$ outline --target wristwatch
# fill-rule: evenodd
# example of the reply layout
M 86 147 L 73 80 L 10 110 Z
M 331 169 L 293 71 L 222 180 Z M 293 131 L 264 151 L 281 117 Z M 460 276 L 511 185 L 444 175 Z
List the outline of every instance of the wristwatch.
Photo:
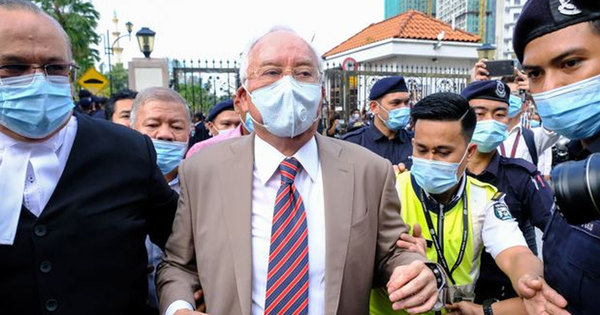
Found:
M 446 304 L 445 295 L 446 280 L 446 276 L 442 268 L 438 264 L 431 262 L 425 262 L 424 264 L 432 271 L 436 279 L 436 284 L 438 292 L 438 296 L 437 300 L 432 309 L 432 310 L 437 312 L 442 310 Z
M 494 313 L 493 314 L 492 304 L 499 301 L 498 299 L 490 298 L 492 299 L 487 299 L 483 301 L 483 309 L 484 315 L 493 315 Z

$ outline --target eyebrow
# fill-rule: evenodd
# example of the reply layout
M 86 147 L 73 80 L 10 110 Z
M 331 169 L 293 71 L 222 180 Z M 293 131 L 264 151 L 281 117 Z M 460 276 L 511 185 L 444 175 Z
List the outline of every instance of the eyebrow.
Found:
M 569 50 L 568 50 L 555 57 L 550 60 L 550 64 L 557 64 L 561 62 L 562 60 L 571 55 L 582 54 L 587 52 L 587 50 L 583 48 L 574 48 Z M 536 70 L 541 68 L 541 66 L 535 65 L 529 65 L 523 64 L 523 66 L 522 66 L 524 70 Z
M 505 107 L 498 106 L 491 109 L 488 111 L 494 112 L 501 111 L 505 111 L 509 110 Z M 487 107 L 481 106 L 472 106 L 473 110 L 477 111 L 478 110 L 483 110 L 487 111 L 488 109 Z
M 9 63 L 18 64 L 29 64 L 29 62 L 24 58 L 18 55 L 7 55 L 3 56 L 0 56 L 0 63 L 3 64 Z M 64 58 L 60 57 L 52 56 L 54 57 L 47 58 L 43 64 L 44 65 L 48 64 L 63 63 L 69 63 Z
M 454 147 L 443 145 L 439 146 L 437 146 L 433 148 L 433 149 L 437 151 L 440 150 L 452 150 L 453 148 Z M 428 149 L 428 147 L 424 145 L 419 143 L 415 143 L 416 146 L 420 148 L 427 149 Z

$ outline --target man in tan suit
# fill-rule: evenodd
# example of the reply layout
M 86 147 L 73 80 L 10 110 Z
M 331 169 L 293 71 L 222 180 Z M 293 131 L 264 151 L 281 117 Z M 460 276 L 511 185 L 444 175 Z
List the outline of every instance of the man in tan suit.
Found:
M 242 56 L 240 76 L 243 85 L 237 92 L 235 100 L 236 110 L 251 117 L 255 133 L 216 144 L 184 161 L 180 169 L 181 196 L 172 234 L 166 246 L 166 256 L 158 271 L 158 287 L 162 314 L 202 314 L 194 311 L 194 291 L 202 287 L 207 314 L 368 314 L 369 291 L 374 285 L 387 286 L 394 309 L 407 309 L 412 312 L 428 311 L 436 303 L 441 279 L 433 274 L 440 271 L 435 265 L 425 264 L 424 256 L 400 250 L 395 244 L 399 236 L 407 230 L 398 213 L 400 205 L 394 186 L 394 174 L 389 162 L 356 145 L 320 136 L 316 133 L 324 90 L 321 83 L 322 67 L 319 56 L 310 45 L 290 29 L 273 29 L 250 44 Z

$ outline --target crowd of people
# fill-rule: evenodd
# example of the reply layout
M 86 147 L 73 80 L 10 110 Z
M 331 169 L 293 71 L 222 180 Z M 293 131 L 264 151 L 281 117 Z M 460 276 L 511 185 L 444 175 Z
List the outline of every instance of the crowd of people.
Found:
M 207 116 L 191 113 L 186 100 L 171 88 L 153 87 L 140 91 L 122 90 L 103 100 L 82 90 L 76 106 L 72 95 L 74 65 L 68 37 L 58 22 L 28 0 L 0 0 L 0 314 L 398 314 L 595 314 L 595 300 L 600 294 L 600 221 L 596 218 L 577 223 L 557 207 L 552 187 L 552 152 L 564 149 L 569 160 L 583 160 L 600 151 L 600 6 L 589 2 L 528 0 L 515 27 L 514 48 L 522 67 L 512 77 L 490 78 L 484 59 L 474 64 L 472 80 L 460 93 L 434 93 L 413 104 L 403 76 L 382 77 L 370 90 L 368 108 L 353 111 L 347 122 L 332 113 L 322 127 L 324 89 L 322 59 L 312 45 L 287 27 L 275 27 L 251 40 L 242 53 L 239 76 L 241 84 L 233 99 L 215 104 Z

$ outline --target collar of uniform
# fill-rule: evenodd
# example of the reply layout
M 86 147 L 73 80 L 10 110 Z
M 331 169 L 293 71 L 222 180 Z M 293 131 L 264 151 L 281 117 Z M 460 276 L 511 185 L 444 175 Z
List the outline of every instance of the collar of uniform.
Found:
M 497 152 L 495 152 L 494 156 L 493 156 L 485 170 L 480 174 L 476 175 L 471 173 L 472 172 L 467 171 L 467 174 L 473 177 L 478 178 L 484 178 L 491 177 L 489 178 L 494 179 L 497 177 L 499 168 L 500 161 L 503 157 Z
M 520 122 L 512 128 L 509 132 L 509 136 L 514 133 L 516 133 L 516 132 L 521 130 L 522 126 Z
M 577 160 L 582 160 L 588 157 L 592 153 L 596 153 L 600 152 L 600 134 L 586 147 L 584 147 L 581 142 L 582 141 L 577 140 L 573 140 L 568 143 L 567 146 L 570 158 Z
M 447 212 L 454 208 L 461 198 L 464 191 L 465 191 L 466 179 L 467 174 L 463 173 L 459 184 L 459 188 L 452 198 L 448 204 L 444 205 L 441 204 L 436 200 L 427 192 L 420 187 L 417 183 L 413 176 L 411 174 L 411 180 L 414 192 L 418 197 L 421 191 L 423 192 L 425 197 L 424 200 L 425 205 L 429 211 L 439 214 L 440 206 L 444 206 L 444 212 Z
M 270 178 L 276 174 L 280 164 L 286 157 L 281 152 L 258 136 L 256 136 L 254 143 L 254 167 L 257 172 L 260 181 L 264 186 Z M 318 151 L 315 137 L 312 137 L 309 141 L 302 146 L 293 156 L 299 161 L 302 166 L 302 169 L 306 171 L 313 183 L 316 179 L 319 165 Z
M 403 143 L 410 140 L 410 138 L 408 134 L 408 131 L 404 129 L 401 129 L 396 132 L 396 136 L 391 140 L 387 140 L 389 139 L 380 131 L 376 127 L 374 122 L 372 122 L 366 131 L 374 142 L 382 140 L 387 141 L 396 141 L 402 143 Z

